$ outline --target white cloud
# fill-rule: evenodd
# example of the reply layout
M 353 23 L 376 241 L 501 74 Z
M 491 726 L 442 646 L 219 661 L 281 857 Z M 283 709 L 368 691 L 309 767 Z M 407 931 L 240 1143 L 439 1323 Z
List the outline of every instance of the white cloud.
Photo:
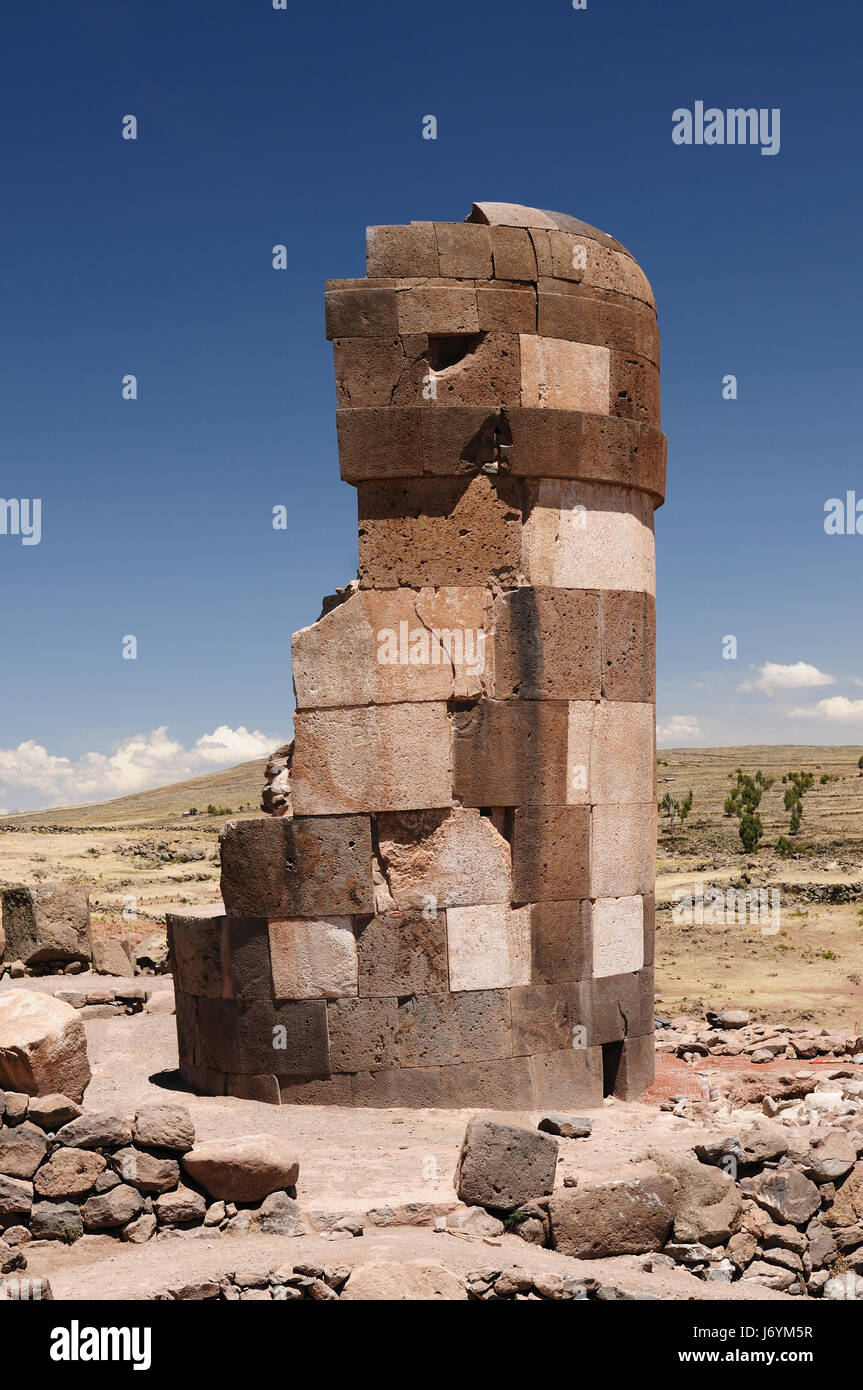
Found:
M 0 793 L 14 787 L 24 793 L 24 800 L 39 806 L 60 806 L 117 797 L 196 776 L 269 754 L 283 740 L 255 731 L 223 725 L 199 737 L 190 748 L 168 737 L 166 725 L 144 734 L 133 735 L 119 744 L 113 753 L 88 752 L 74 760 L 49 754 L 45 747 L 29 739 L 13 749 L 0 749 Z
M 657 739 L 665 743 L 676 740 L 683 741 L 700 737 L 701 731 L 697 718 L 694 716 L 677 714 L 671 717 L 666 724 L 657 725 Z
M 863 699 L 853 700 L 843 696 L 837 696 L 820 700 L 812 708 L 798 708 L 787 711 L 787 717 L 819 719 L 832 722 L 863 721 Z
M 779 690 L 808 688 L 835 684 L 834 677 L 803 661 L 799 661 L 792 664 L 784 665 L 768 661 L 758 669 L 758 676 L 754 681 L 744 683 L 740 689 L 747 690 L 756 689 L 771 695 Z

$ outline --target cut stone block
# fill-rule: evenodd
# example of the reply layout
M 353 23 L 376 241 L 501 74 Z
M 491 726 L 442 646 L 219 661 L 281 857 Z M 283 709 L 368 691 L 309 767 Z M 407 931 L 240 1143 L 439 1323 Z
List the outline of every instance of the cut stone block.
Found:
M 356 942 L 350 918 L 333 917 L 319 920 L 299 919 L 269 921 L 269 938 L 274 998 L 279 999 L 301 999 L 336 998 L 357 994 L 358 963 Z
M 443 277 L 474 279 L 488 279 L 493 275 L 491 246 L 489 230 L 486 226 L 466 223 L 434 223 L 440 267 L 439 274 Z
M 400 1001 L 398 1011 L 399 1061 L 405 1067 L 446 1066 L 456 1063 L 494 1060 L 512 1055 L 509 996 L 506 990 L 491 991 L 470 991 L 456 994 L 446 993 L 414 996 Z
M 635 1100 L 652 1085 L 655 1079 L 655 1050 L 653 1033 L 635 1037 L 628 1037 L 623 1040 L 615 1077 L 614 1094 L 619 1100 Z
M 513 899 L 517 903 L 556 902 L 587 899 L 591 894 L 590 847 L 590 809 L 585 806 L 522 806 L 515 810 L 513 849 Z
M 661 422 L 659 369 L 647 360 L 630 353 L 612 352 L 610 356 L 610 413 L 617 416 L 646 423 L 660 429 Z M 608 405 L 603 410 L 609 411 Z
M 429 337 L 429 365 L 434 394 L 429 396 L 426 413 L 457 407 L 486 406 L 490 409 L 506 403 L 519 404 L 522 391 L 519 340 L 518 334 L 501 331 L 486 332 L 475 337 L 458 336 Z
M 122 942 L 114 938 L 94 940 L 92 946 L 92 964 L 95 972 L 119 977 L 132 977 L 135 973 L 135 966 L 128 949 Z
M 398 1011 L 396 998 L 358 998 L 334 1001 L 327 1004 L 331 1068 L 336 1073 L 370 1071 L 398 1066 L 399 1062 L 397 1039 Z
M 645 804 L 655 797 L 655 713 L 652 703 L 618 702 L 572 702 L 569 707 L 568 738 L 568 755 L 570 774 L 567 800 L 569 804 Z
M 398 909 L 435 909 L 488 903 L 509 904 L 511 897 L 511 854 L 509 844 L 488 818 L 477 810 L 457 807 L 450 810 L 382 814 L 378 816 L 378 847 L 391 895 Z
M 224 916 L 213 912 L 213 908 L 188 909 L 184 912 L 165 914 L 170 956 L 175 987 L 188 994 L 221 997 L 224 989 L 223 954 L 223 934 L 226 920 Z
M 447 968 L 445 912 L 428 904 L 420 911 L 383 913 L 357 925 L 357 942 L 359 973 L 359 992 L 361 996 L 394 997 L 438 992 L 447 988 Z
M 536 295 L 533 289 L 524 288 L 482 287 L 477 286 L 477 306 L 480 331 L 499 334 L 533 333 L 536 323 Z M 520 379 L 519 375 L 519 394 L 514 399 L 518 401 L 520 394 Z
M 398 476 L 419 477 L 423 471 L 423 456 L 421 411 L 419 405 L 406 407 L 339 409 L 336 416 L 341 479 L 351 483 Z
M 490 905 L 451 907 L 446 912 L 449 971 L 449 987 L 453 992 L 503 988 L 530 983 L 531 974 L 530 943 L 530 906 L 512 910 L 508 905 L 499 903 Z
M 362 708 L 298 712 L 295 717 L 295 751 L 292 769 L 293 806 L 298 814 L 316 817 L 371 808 L 396 811 L 448 806 L 452 798 L 452 740 L 445 702 L 431 702 Z
M 578 986 L 579 1002 L 576 1007 L 581 1016 L 580 1021 L 586 1029 L 588 1046 L 599 1046 L 624 1040 L 628 1037 L 648 1036 L 653 1030 L 654 996 L 654 978 L 652 969 L 646 967 L 637 972 L 598 978 Z
M 631 592 L 604 592 L 601 596 L 602 628 L 602 694 L 606 699 L 650 702 L 655 700 L 655 652 L 656 618 L 655 601 L 651 595 Z
M 396 278 L 422 276 L 437 277 L 440 273 L 437 245 L 434 224 L 419 222 L 401 226 L 374 226 L 366 228 L 366 271 L 369 278 Z
M 492 643 L 486 639 L 491 613 L 484 588 L 411 589 L 360 590 L 311 625 L 293 634 L 292 661 L 297 708 L 301 710 L 441 700 L 480 693 L 487 683 L 487 667 L 493 658 Z
M 183 1168 L 214 1200 L 250 1203 L 260 1201 L 274 1192 L 296 1187 L 300 1166 L 296 1154 L 283 1140 L 271 1135 L 258 1134 L 214 1139 L 199 1144 L 182 1158 Z
M 509 458 L 510 471 L 515 476 L 539 479 L 567 479 L 585 482 L 590 481 L 640 489 L 650 494 L 654 506 L 660 505 L 664 497 L 667 442 L 660 430 L 636 420 L 586 413 L 573 410 L 506 406 L 505 413 L 512 440 Z M 426 457 L 425 471 L 432 471 Z M 531 506 L 531 495 L 528 491 L 527 502 Z
M 580 1259 L 598 1258 L 660 1250 L 669 1237 L 677 1206 L 680 1187 L 672 1176 L 658 1172 L 652 1164 L 644 1163 L 644 1172 L 637 1177 L 618 1177 L 599 1183 L 591 1183 L 554 1196 L 549 1205 L 553 1245 L 558 1252 Z
M 609 414 L 610 354 L 608 349 L 587 344 L 523 334 L 520 339 L 521 353 L 521 405 Z
M 83 884 L 46 884 L 38 887 L 13 887 L 5 889 L 1 894 L 3 930 L 6 938 L 5 956 L 6 962 L 21 961 L 25 966 L 43 962 L 90 962 L 92 954 L 88 889 Z
M 475 1117 L 468 1123 L 458 1160 L 454 1182 L 459 1199 L 469 1205 L 479 1205 L 493 1210 L 512 1211 L 530 1199 L 550 1195 L 553 1191 L 559 1144 L 551 1135 Z
M 536 259 L 531 240 L 526 228 L 495 226 L 491 228 L 490 235 L 495 278 L 508 280 L 534 282 L 537 278 Z
M 583 986 L 575 983 L 558 982 L 554 984 L 537 984 L 515 988 L 510 993 L 513 1055 L 535 1055 L 562 1052 L 570 1049 L 581 1050 L 593 1042 L 589 1035 L 589 1018 L 583 1002 Z
M 639 896 L 600 899 L 592 904 L 593 978 L 617 975 L 640 970 L 643 965 L 643 899 Z
M 386 588 L 488 584 L 493 576 L 502 584 L 517 580 L 521 559 L 521 500 L 518 484 L 511 479 L 490 479 L 483 475 L 468 480 L 457 478 L 428 478 L 358 484 L 360 576 L 361 587 Z
M 540 289 L 538 297 L 538 333 L 544 337 L 574 341 L 640 355 L 655 364 L 659 365 L 659 332 L 653 312 L 636 305 L 617 304 L 598 300 L 587 295 L 561 292 L 566 287 L 555 285 L 551 292 Z
M 460 286 L 416 286 L 402 291 L 397 295 L 398 307 L 398 326 L 396 331 L 402 334 L 426 333 L 433 335 L 451 335 L 479 332 L 475 289 L 473 285 Z
M 537 902 L 531 908 L 532 956 L 532 978 L 537 983 L 569 982 L 583 980 L 591 976 L 593 957 L 591 931 L 591 905 L 589 901 Z
M 506 1110 L 532 1109 L 534 1105 L 534 1081 L 530 1058 L 522 1057 L 508 1058 L 498 1060 L 445 1066 L 440 1069 L 441 1105 L 452 1108 L 467 1109 L 477 1106 Z
M 351 1103 L 356 1106 L 373 1107 L 436 1108 L 446 1104 L 443 1097 L 441 1076 L 444 1069 L 436 1067 L 424 1068 L 397 1068 L 359 1072 L 350 1077 Z
M 328 339 L 366 337 L 381 338 L 397 336 L 400 330 L 397 315 L 397 295 L 393 289 L 372 288 L 371 287 L 344 290 L 327 290 L 326 295 L 326 335 Z
M 655 594 L 655 550 L 653 528 L 653 502 L 648 493 L 612 485 L 553 478 L 529 485 L 530 504 L 524 530 L 524 573 L 532 585 L 572 589 L 632 590 Z
M 617 898 L 651 893 L 654 887 L 656 844 L 656 804 L 652 802 L 647 805 L 595 805 L 591 812 L 590 851 L 590 892 L 584 896 Z
M 655 895 L 651 893 L 643 896 L 644 939 L 644 964 L 651 967 L 654 963 L 655 933 Z
M 495 694 L 497 699 L 546 700 L 597 699 L 600 692 L 600 608 L 598 595 L 578 589 L 520 587 L 499 596 L 495 602 Z
M 499 452 L 494 432 L 503 428 L 503 411 L 490 404 L 467 406 L 447 404 L 445 408 L 430 406 L 421 410 L 423 463 L 422 470 L 424 476 L 444 476 L 475 475 L 482 464 L 499 461 Z M 518 499 L 512 494 L 513 504 Z
M 407 338 L 339 338 L 334 340 L 333 347 L 337 402 L 339 410 L 374 408 L 378 410 L 381 426 L 386 427 L 389 416 L 402 407 L 409 409 L 420 405 L 423 399 L 423 388 L 430 369 L 427 360 L 428 342 L 427 335 L 413 335 Z
M 221 836 L 221 889 L 228 914 L 247 919 L 340 916 L 375 911 L 371 859 L 371 833 L 369 816 L 300 816 L 229 822 Z
M 502 807 L 524 805 L 563 805 L 566 801 L 568 778 L 567 744 L 568 706 L 565 702 L 482 700 L 471 710 L 457 714 L 453 721 L 454 743 L 454 793 L 466 805 L 476 807 Z
M 246 1075 L 311 1076 L 329 1075 L 330 1068 L 327 1023 L 327 1003 L 322 1000 L 307 1000 L 272 1002 L 267 998 L 239 1011 L 235 1026 L 236 1046 L 232 1051 L 236 1060 L 232 1065 L 220 1066 L 223 1071 Z M 215 1002 L 201 999 L 198 1008 Z
M 76 1009 L 49 994 L 26 990 L 13 990 L 0 994 L 0 1088 L 32 1096 L 48 1095 L 58 1093 L 80 1103 L 91 1078 L 84 1028 Z
M 575 1047 L 571 1045 L 556 1051 L 539 1053 L 529 1058 L 534 1078 L 535 1107 L 540 1108 L 564 1105 L 594 1107 L 603 1103 L 603 1068 L 601 1047 Z

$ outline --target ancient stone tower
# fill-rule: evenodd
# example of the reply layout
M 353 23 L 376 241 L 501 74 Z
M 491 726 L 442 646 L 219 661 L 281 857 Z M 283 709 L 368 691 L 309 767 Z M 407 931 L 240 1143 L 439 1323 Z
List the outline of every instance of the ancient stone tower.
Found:
M 326 329 L 334 345 L 341 475 L 359 491 L 359 579 L 326 602 L 319 621 L 294 635 L 295 743 L 273 762 L 265 805 L 277 815 L 229 824 L 222 838 L 223 916 L 170 918 L 181 1071 L 198 1090 L 278 1102 L 516 1108 L 594 1104 L 606 1093 L 634 1096 L 653 1078 L 653 898 L 655 843 L 654 658 L 655 637 L 653 513 L 664 492 L 665 440 L 660 431 L 658 333 L 653 295 L 637 263 L 616 240 L 568 216 L 505 204 L 476 204 L 467 221 L 370 228 L 366 278 L 328 284 Z

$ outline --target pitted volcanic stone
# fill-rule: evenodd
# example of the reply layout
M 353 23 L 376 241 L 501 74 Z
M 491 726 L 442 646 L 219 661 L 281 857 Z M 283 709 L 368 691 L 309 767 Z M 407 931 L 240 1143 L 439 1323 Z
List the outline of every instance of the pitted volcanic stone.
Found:
M 529 1199 L 550 1194 L 553 1190 L 558 1151 L 557 1141 L 550 1135 L 475 1117 L 468 1123 L 458 1160 L 454 1182 L 459 1199 L 469 1205 L 478 1205 L 501 1211 L 512 1211 Z

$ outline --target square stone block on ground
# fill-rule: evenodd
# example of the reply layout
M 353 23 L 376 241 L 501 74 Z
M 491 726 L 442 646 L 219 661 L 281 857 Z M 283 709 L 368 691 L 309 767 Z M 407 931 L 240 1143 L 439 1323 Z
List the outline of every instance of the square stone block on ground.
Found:
M 595 899 L 626 897 L 650 893 L 654 890 L 656 843 L 656 806 L 652 800 L 649 804 L 596 805 L 591 809 L 590 848 L 590 897 Z
M 644 963 L 644 917 L 642 896 L 603 898 L 592 903 L 593 978 L 617 975 L 640 970 Z
M 462 991 L 505 988 L 530 983 L 531 974 L 530 933 L 530 906 L 514 909 L 501 903 L 492 905 L 450 907 L 446 912 L 450 991 Z
M 611 589 L 655 593 L 655 564 L 652 499 L 645 492 L 609 484 L 550 478 L 527 484 L 528 508 L 524 531 L 524 566 L 527 579 L 534 585 L 577 590 Z
M 566 805 L 568 778 L 568 703 L 539 700 L 524 701 L 482 700 L 472 709 L 458 713 L 453 717 L 454 749 L 454 793 L 464 804 L 474 807 L 509 807 L 523 805 Z
M 556 902 L 585 899 L 591 895 L 590 843 L 590 809 L 585 806 L 566 806 L 532 807 L 516 808 L 514 822 L 513 855 L 513 898 L 516 903 Z
M 297 712 L 295 719 L 295 748 L 291 777 L 294 812 L 314 817 L 372 809 L 393 811 L 448 806 L 452 798 L 452 736 L 445 702 L 430 702 Z
M 539 1132 L 475 1117 L 468 1124 L 458 1159 L 454 1182 L 459 1201 L 504 1212 L 513 1210 L 530 1199 L 549 1195 L 553 1190 L 558 1154 L 558 1140 Z
M 359 973 L 358 980 L 359 994 L 363 996 L 391 997 L 438 992 L 447 988 L 447 962 L 445 914 L 443 910 L 430 908 L 427 915 L 422 910 L 382 913 L 367 920 L 358 920 L 356 929 Z
M 413 996 L 398 1002 L 399 1065 L 407 1067 L 446 1066 L 455 1063 L 496 1060 L 511 1055 L 510 999 L 507 990 L 484 990 L 454 994 L 446 993 Z
M 335 917 L 317 920 L 305 919 L 273 920 L 269 921 L 269 935 L 273 990 L 275 999 L 303 999 L 334 998 L 356 995 L 358 991 L 358 969 L 357 946 L 350 918 Z
M 493 577 L 502 584 L 517 581 L 521 562 L 521 492 L 518 480 L 480 475 L 472 478 L 423 478 L 360 483 L 358 488 L 359 526 L 360 586 L 372 588 L 487 585 Z
M 486 903 L 510 904 L 511 896 L 511 853 L 508 841 L 478 809 L 456 807 L 445 810 L 378 814 L 377 818 L 378 850 L 393 900 L 399 909 L 436 909 Z
M 8 887 L 2 891 L 2 928 L 5 935 L 5 958 L 7 962 L 20 960 L 25 966 L 49 961 L 90 963 L 93 949 L 90 921 L 89 891 L 82 883 L 62 884 L 46 883 L 35 887 Z
M 374 912 L 374 897 L 370 819 L 368 815 L 324 816 L 299 816 L 228 822 L 221 835 L 221 891 L 229 916 L 286 919 L 296 917 L 344 916 Z
M 609 395 L 610 387 L 610 354 L 609 349 L 524 333 L 521 337 L 521 405 L 564 409 L 604 414 L 610 413 Z
M 597 699 L 600 693 L 600 608 L 598 594 L 577 589 L 521 587 L 499 596 L 495 602 L 495 694 L 497 699 L 550 700 Z

